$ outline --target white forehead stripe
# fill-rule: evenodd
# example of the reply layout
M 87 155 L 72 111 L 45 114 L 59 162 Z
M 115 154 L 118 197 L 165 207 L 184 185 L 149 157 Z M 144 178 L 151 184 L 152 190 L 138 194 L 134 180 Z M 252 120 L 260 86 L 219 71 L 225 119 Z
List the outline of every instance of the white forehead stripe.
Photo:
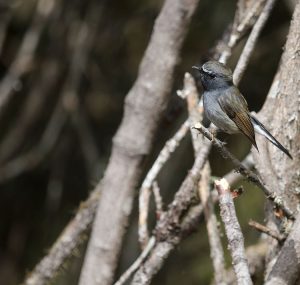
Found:
M 213 74 L 213 72 L 207 69 L 203 66 L 202 65 L 202 70 L 207 73 L 209 74 Z

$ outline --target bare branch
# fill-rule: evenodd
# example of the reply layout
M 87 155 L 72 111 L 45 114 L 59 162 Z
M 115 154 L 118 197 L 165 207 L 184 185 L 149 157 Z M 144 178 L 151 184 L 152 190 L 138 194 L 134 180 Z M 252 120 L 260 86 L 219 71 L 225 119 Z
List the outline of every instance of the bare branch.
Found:
M 224 178 L 220 180 L 215 182 L 215 185 L 219 195 L 219 201 L 221 212 L 221 217 L 224 224 L 230 250 L 232 258 L 233 266 L 237 279 L 238 284 L 252 284 L 251 280 L 244 247 L 244 240 L 239 223 L 238 222 L 232 197 L 230 191 L 228 182 Z
M 284 200 L 283 200 L 271 190 L 266 187 L 264 183 L 260 179 L 254 172 L 248 169 L 243 165 L 241 163 L 237 158 L 232 155 L 224 145 L 221 141 L 213 137 L 209 130 L 205 128 L 199 123 L 194 126 L 194 128 L 201 132 L 205 137 L 212 141 L 213 145 L 220 151 L 224 158 L 230 159 L 239 172 L 244 176 L 250 181 L 257 185 L 261 189 L 262 189 L 267 198 L 274 203 L 277 207 L 282 209 L 287 218 L 294 219 L 294 215 L 292 211 L 286 205 Z
M 243 72 L 244 73 L 250 59 L 250 57 L 254 49 L 259 36 L 266 22 L 270 15 L 276 1 L 277 0 L 267 0 L 267 1 L 254 26 L 248 38 L 244 48 L 234 71 L 233 77 L 233 81 L 235 85 L 238 85 L 242 77 Z
M 243 177 L 241 174 L 234 169 L 232 170 L 223 177 L 227 180 L 231 187 Z M 253 169 L 254 165 L 254 161 L 251 152 L 243 159 L 244 160 L 240 163 L 243 165 L 248 169 Z
M 246 30 L 252 26 L 256 19 L 257 15 L 259 15 L 263 4 L 266 0 L 259 0 L 257 1 L 252 1 L 252 7 L 250 7 L 248 12 L 244 15 L 243 20 L 241 23 L 234 23 L 233 27 L 234 29 L 231 34 L 229 38 L 229 40 L 227 46 L 222 53 L 219 59 L 219 61 L 225 64 L 228 60 L 232 53 L 233 48 L 236 46 L 239 41 Z M 235 21 L 239 21 L 239 17 L 235 16 Z M 239 10 L 237 10 L 236 13 L 239 13 Z
M 279 242 L 283 242 L 286 238 L 286 237 L 280 234 L 274 230 L 255 221 L 251 220 L 248 222 L 249 226 L 250 226 L 254 228 L 260 232 L 261 232 L 270 236 L 275 239 Z
M 67 258 L 73 255 L 75 250 L 85 241 L 85 237 L 84 233 L 89 230 L 97 207 L 100 194 L 100 188 L 95 189 L 86 201 L 80 205 L 75 217 L 71 220 L 55 243 L 54 244 L 47 255 L 39 262 L 31 273 L 29 273 L 23 285 L 37 285 L 48 284 L 58 273 Z
M 154 197 L 156 208 L 156 214 L 158 220 L 163 212 L 163 203 L 162 198 L 160 193 L 160 189 L 157 182 L 155 181 L 152 186 L 152 189 Z
M 28 71 L 33 61 L 34 57 L 34 53 L 38 45 L 41 35 L 46 24 L 48 19 L 53 12 L 56 7 L 55 0 L 39 0 L 37 4 L 37 8 L 32 24 L 26 33 L 22 43 L 16 56 L 8 71 L 1 81 L 0 86 L 1 101 L 0 99 L 0 114 L 11 97 L 13 89 L 17 87 L 21 84 L 20 78 L 24 73 Z
M 59 138 L 64 127 L 67 121 L 67 115 L 65 111 L 62 107 L 60 102 L 58 102 L 47 127 L 46 128 L 39 143 L 35 148 L 20 156 L 8 162 L 1 167 L 0 168 L 0 183 L 17 176 L 24 172 L 34 169 L 38 165 L 50 154 Z
M 192 202 L 197 199 L 195 188 L 201 176 L 202 171 L 210 149 L 211 144 L 204 141 L 201 149 L 197 156 L 193 166 L 186 177 L 176 195 L 167 212 L 163 213 L 155 228 L 155 234 L 157 243 L 150 256 L 135 274 L 132 284 L 149 284 L 154 276 L 160 268 L 170 252 L 180 240 L 180 231 L 178 231 L 184 214 L 189 208 Z
M 298 213 L 296 220 L 290 233 L 283 246 L 273 267 L 269 275 L 265 284 L 268 285 L 272 285 L 274 284 L 279 285 L 296 284 L 296 281 L 299 276 L 300 268 L 299 264 L 300 256 L 300 241 L 299 237 L 300 227 L 300 214 Z
M 211 197 L 210 192 L 210 169 L 209 164 L 206 164 L 202 172 L 202 176 L 198 186 L 199 195 L 204 209 L 204 215 L 206 220 L 206 224 L 208 235 L 209 242 L 210 246 L 210 253 L 213 265 L 214 271 L 214 275 L 216 284 L 226 284 L 226 273 L 225 268 L 224 253 L 222 245 L 219 231 L 218 222 L 216 216 L 214 212 L 214 204 Z
M 149 254 L 150 252 L 153 248 L 155 244 L 155 237 L 152 236 L 149 240 L 148 244 L 147 245 L 144 249 L 140 255 L 136 260 L 122 275 L 117 282 L 114 283 L 114 285 L 123 285 L 132 275 L 141 265 L 142 263 Z
M 158 174 L 161 170 L 165 163 L 169 158 L 181 141 L 185 136 L 189 129 L 189 123 L 190 122 L 186 121 L 171 139 L 167 141 L 163 148 L 156 159 L 151 168 L 148 172 L 145 178 L 139 191 L 140 195 L 139 196 L 139 241 L 143 247 L 148 243 L 149 235 L 147 226 L 149 203 L 151 193 L 151 189 L 152 185 L 156 179 Z
M 179 53 L 193 14 L 198 4 L 198 0 L 166 0 L 164 5 L 156 21 L 150 41 L 140 66 L 137 80 L 125 99 L 125 107 L 123 120 L 113 140 L 112 153 L 103 179 L 101 183 L 102 193 L 97 212 L 82 270 L 79 284 L 97 284 L 106 285 L 111 283 L 117 263 L 118 256 L 122 243 L 123 237 L 131 210 L 134 196 L 134 189 L 141 178 L 143 158 L 150 152 L 154 136 L 160 119 L 167 105 L 173 80 L 174 69 L 179 59 Z

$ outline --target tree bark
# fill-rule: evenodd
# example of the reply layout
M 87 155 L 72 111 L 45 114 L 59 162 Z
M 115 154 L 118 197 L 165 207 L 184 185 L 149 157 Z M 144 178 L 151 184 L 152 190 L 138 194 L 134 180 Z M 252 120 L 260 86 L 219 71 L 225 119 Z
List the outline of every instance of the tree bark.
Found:
M 297 196 L 300 190 L 300 178 L 299 174 L 300 156 L 300 92 L 300 76 L 299 72 L 300 66 L 300 3 L 298 3 L 294 13 L 285 48 L 281 61 L 278 75 L 275 79 L 263 108 L 259 113 L 259 117 L 271 132 L 284 146 L 288 148 L 294 159 L 290 159 L 270 143 L 258 137 L 259 148 L 262 155 L 258 155 L 254 150 L 254 154 L 257 167 L 264 180 L 276 194 L 280 195 L 290 208 L 296 211 L 299 200 Z
M 112 152 L 106 172 L 102 181 L 97 187 L 100 187 L 102 192 L 83 267 L 80 279 L 80 284 L 99 284 L 103 285 L 111 284 L 116 266 L 125 230 L 131 210 L 135 188 L 140 178 L 143 158 L 149 153 L 158 124 L 167 104 L 169 98 L 173 80 L 173 72 L 179 58 L 179 53 L 193 13 L 199 0 L 166 0 L 161 12 L 156 21 L 151 39 L 140 66 L 138 78 L 125 100 L 125 107 L 123 119 L 118 131 L 114 138 Z

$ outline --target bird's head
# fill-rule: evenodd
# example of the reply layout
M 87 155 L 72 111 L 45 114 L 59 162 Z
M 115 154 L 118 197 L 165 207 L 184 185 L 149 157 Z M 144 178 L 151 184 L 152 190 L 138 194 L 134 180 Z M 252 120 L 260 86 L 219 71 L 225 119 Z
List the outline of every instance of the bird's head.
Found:
M 232 71 L 227 67 L 223 64 L 217 61 L 209 61 L 200 66 L 193 66 L 192 68 L 197 70 L 200 74 L 201 81 L 204 89 L 207 90 L 213 90 L 222 88 L 227 87 L 232 85 Z

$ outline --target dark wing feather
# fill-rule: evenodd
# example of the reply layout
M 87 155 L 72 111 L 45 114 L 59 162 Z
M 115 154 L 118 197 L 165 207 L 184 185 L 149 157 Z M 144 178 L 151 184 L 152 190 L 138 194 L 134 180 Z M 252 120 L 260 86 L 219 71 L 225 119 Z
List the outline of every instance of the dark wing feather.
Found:
M 251 120 L 246 100 L 238 90 L 237 88 L 231 88 L 219 97 L 218 101 L 222 109 L 228 116 L 236 125 L 241 132 L 246 136 L 257 149 L 257 145 L 256 145 L 254 128 Z

